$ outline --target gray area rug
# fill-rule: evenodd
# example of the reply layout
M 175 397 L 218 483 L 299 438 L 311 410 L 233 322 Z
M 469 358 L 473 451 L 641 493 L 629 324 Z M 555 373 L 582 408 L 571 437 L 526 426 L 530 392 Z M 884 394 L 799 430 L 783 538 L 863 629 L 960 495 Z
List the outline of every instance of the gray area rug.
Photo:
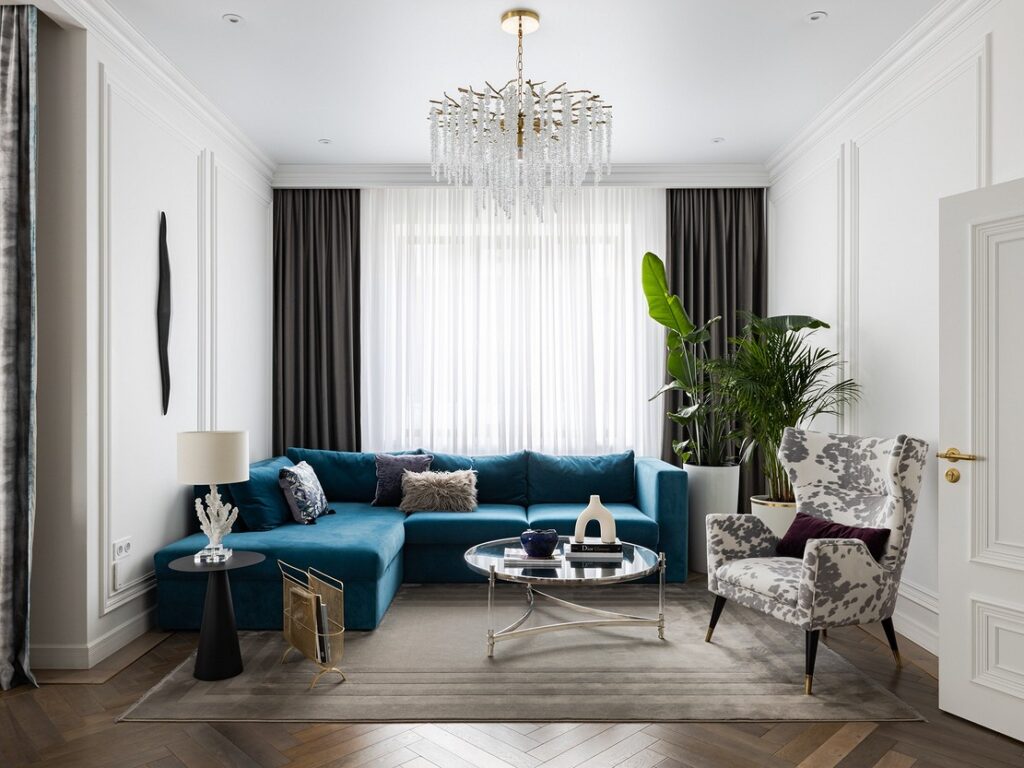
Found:
M 348 633 L 341 665 L 348 681 L 327 674 L 313 691 L 307 689 L 318 667 L 294 653 L 281 664 L 285 644 L 279 632 L 247 632 L 240 635 L 245 671 L 233 679 L 208 683 L 192 678 L 193 655 L 144 696 L 121 718 L 127 721 L 528 722 L 570 721 L 653 722 L 738 720 L 743 721 L 874 721 L 923 719 L 914 709 L 871 681 L 822 643 L 818 650 L 814 696 L 803 695 L 804 639 L 802 631 L 736 605 L 728 604 L 710 645 L 703 641 L 712 600 L 701 582 L 666 588 L 666 640 L 659 641 L 654 627 L 622 627 L 556 632 L 498 643 L 494 659 L 486 658 L 486 585 L 404 585 L 377 631 Z M 627 585 L 551 591 L 555 595 L 600 608 L 640 614 L 657 613 L 656 585 Z M 525 609 L 523 586 L 499 583 L 495 614 L 498 627 L 512 623 Z M 538 600 L 538 609 L 525 626 L 587 617 Z

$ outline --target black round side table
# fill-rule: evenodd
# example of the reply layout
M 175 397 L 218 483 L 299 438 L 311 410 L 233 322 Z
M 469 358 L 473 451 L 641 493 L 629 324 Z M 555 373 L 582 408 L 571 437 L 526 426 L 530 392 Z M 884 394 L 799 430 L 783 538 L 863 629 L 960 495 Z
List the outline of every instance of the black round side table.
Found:
M 179 558 L 170 562 L 168 567 L 175 571 L 208 574 L 207 588 L 194 673 L 194 678 L 210 681 L 230 678 L 240 674 L 243 669 L 227 571 L 258 564 L 266 559 L 264 555 L 256 552 L 234 550 L 232 555 L 226 562 L 209 564 L 196 564 L 192 555 Z

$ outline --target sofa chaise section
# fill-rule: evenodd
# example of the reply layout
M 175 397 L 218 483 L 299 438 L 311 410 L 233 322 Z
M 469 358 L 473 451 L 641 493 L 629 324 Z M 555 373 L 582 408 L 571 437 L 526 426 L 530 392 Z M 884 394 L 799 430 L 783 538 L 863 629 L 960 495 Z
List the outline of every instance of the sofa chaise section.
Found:
M 231 533 L 223 539 L 226 547 L 259 552 L 267 559 L 258 565 L 231 572 L 230 577 L 237 626 L 247 629 L 277 629 L 281 628 L 282 592 L 278 558 L 303 569 L 312 567 L 343 580 L 345 587 L 345 624 L 350 629 L 374 629 L 383 616 L 402 581 L 402 549 L 405 541 L 404 514 L 393 508 L 373 507 L 364 503 L 330 503 L 333 514 L 321 517 L 314 526 L 285 524 L 271 530 Z M 193 534 L 162 549 L 154 556 L 158 590 L 158 623 L 164 630 L 194 630 L 200 626 L 206 585 L 206 576 L 171 571 L 167 565 L 175 558 L 193 554 L 207 544 L 205 534 Z

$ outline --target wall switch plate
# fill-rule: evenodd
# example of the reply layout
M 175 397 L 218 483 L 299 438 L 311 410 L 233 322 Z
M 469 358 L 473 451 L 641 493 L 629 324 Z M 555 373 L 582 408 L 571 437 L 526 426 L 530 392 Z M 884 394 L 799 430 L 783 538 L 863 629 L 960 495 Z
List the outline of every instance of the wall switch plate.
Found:
M 123 537 L 123 538 L 116 540 L 112 543 L 113 555 L 113 560 L 116 561 L 124 558 L 130 555 L 132 546 L 131 537 Z
M 122 563 L 115 561 L 112 565 L 112 574 L 113 588 L 115 591 L 120 590 L 123 586 L 123 578 L 122 574 L 125 567 Z

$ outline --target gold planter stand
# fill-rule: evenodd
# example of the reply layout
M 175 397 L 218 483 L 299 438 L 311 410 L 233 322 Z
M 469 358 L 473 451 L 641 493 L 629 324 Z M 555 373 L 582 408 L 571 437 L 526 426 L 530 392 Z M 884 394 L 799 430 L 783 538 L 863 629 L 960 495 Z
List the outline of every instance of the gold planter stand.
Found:
M 320 668 L 310 684 L 311 691 L 323 676 L 330 672 L 338 674 L 342 683 L 346 677 L 337 665 L 343 656 L 344 646 L 344 586 L 341 581 L 312 568 L 304 571 L 279 559 L 278 563 L 283 579 L 283 635 L 289 646 L 280 659 L 283 665 L 292 649 L 298 651 Z

